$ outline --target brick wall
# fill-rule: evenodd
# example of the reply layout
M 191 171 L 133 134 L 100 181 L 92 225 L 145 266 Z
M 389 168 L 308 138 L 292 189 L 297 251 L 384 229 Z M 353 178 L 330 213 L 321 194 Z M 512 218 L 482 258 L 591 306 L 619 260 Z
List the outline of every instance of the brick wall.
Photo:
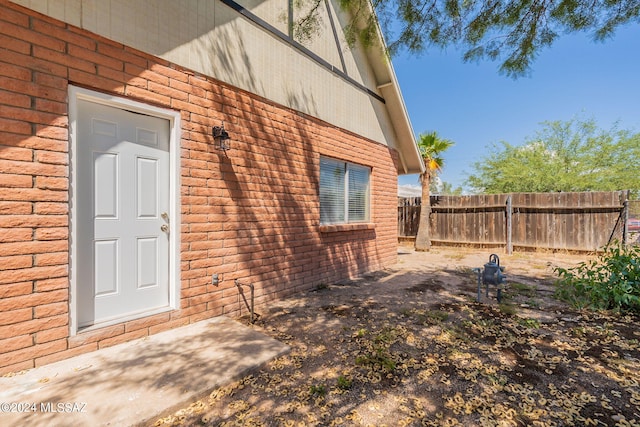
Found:
M 246 313 L 233 280 L 255 284 L 258 312 L 272 300 L 393 264 L 396 259 L 396 153 L 386 147 L 167 62 L 7 2 L 0 0 L 0 373 L 30 368 L 218 315 L 240 316 Z M 181 111 L 181 309 L 72 336 L 69 335 L 69 151 L 67 91 L 69 83 Z M 372 167 L 372 224 L 349 227 L 319 227 L 318 187 L 320 154 Z M 225 156 L 212 147 L 211 128 L 223 121 L 232 138 L 233 149 Z M 223 279 L 217 287 L 209 283 L 214 272 Z

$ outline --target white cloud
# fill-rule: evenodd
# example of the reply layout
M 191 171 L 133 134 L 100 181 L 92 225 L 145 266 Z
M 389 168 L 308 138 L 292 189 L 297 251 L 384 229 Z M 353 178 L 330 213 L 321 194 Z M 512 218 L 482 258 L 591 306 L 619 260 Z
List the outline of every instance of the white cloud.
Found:
M 405 184 L 398 186 L 398 196 L 401 197 L 420 197 L 421 195 L 421 186 L 417 185 Z

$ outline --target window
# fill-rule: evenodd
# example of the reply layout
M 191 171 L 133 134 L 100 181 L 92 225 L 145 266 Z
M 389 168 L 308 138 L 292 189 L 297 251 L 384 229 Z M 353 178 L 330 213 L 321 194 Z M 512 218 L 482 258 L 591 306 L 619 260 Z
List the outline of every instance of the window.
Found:
M 370 173 L 370 168 L 332 159 L 321 157 L 320 162 L 320 224 L 331 224 L 365 222 L 369 221 L 370 214 L 370 193 L 369 189 Z

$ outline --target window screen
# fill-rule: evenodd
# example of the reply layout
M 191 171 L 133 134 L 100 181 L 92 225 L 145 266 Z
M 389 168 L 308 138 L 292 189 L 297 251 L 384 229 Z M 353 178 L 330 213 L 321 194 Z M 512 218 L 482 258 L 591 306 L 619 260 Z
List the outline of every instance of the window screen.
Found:
M 321 157 L 320 162 L 320 224 L 330 224 L 369 221 L 370 201 L 369 191 L 370 169 L 368 168 L 337 160 Z

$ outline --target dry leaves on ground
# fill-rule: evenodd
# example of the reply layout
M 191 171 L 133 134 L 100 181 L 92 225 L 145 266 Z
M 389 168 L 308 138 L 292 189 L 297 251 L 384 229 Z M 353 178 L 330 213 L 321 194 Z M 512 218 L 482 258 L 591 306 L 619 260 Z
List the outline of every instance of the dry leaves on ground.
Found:
M 577 312 L 552 299 L 551 265 L 565 260 L 556 256 L 524 255 L 509 257 L 506 264 L 509 281 L 502 306 L 492 299 L 476 302 L 476 277 L 470 268 L 482 266 L 481 258 L 470 253 L 440 249 L 427 254 L 404 253 L 395 268 L 344 284 L 337 284 L 279 302 L 263 313 L 255 327 L 290 345 L 292 351 L 268 363 L 260 371 L 213 391 L 208 397 L 159 420 L 154 425 L 279 426 L 640 426 L 640 337 L 636 317 Z

